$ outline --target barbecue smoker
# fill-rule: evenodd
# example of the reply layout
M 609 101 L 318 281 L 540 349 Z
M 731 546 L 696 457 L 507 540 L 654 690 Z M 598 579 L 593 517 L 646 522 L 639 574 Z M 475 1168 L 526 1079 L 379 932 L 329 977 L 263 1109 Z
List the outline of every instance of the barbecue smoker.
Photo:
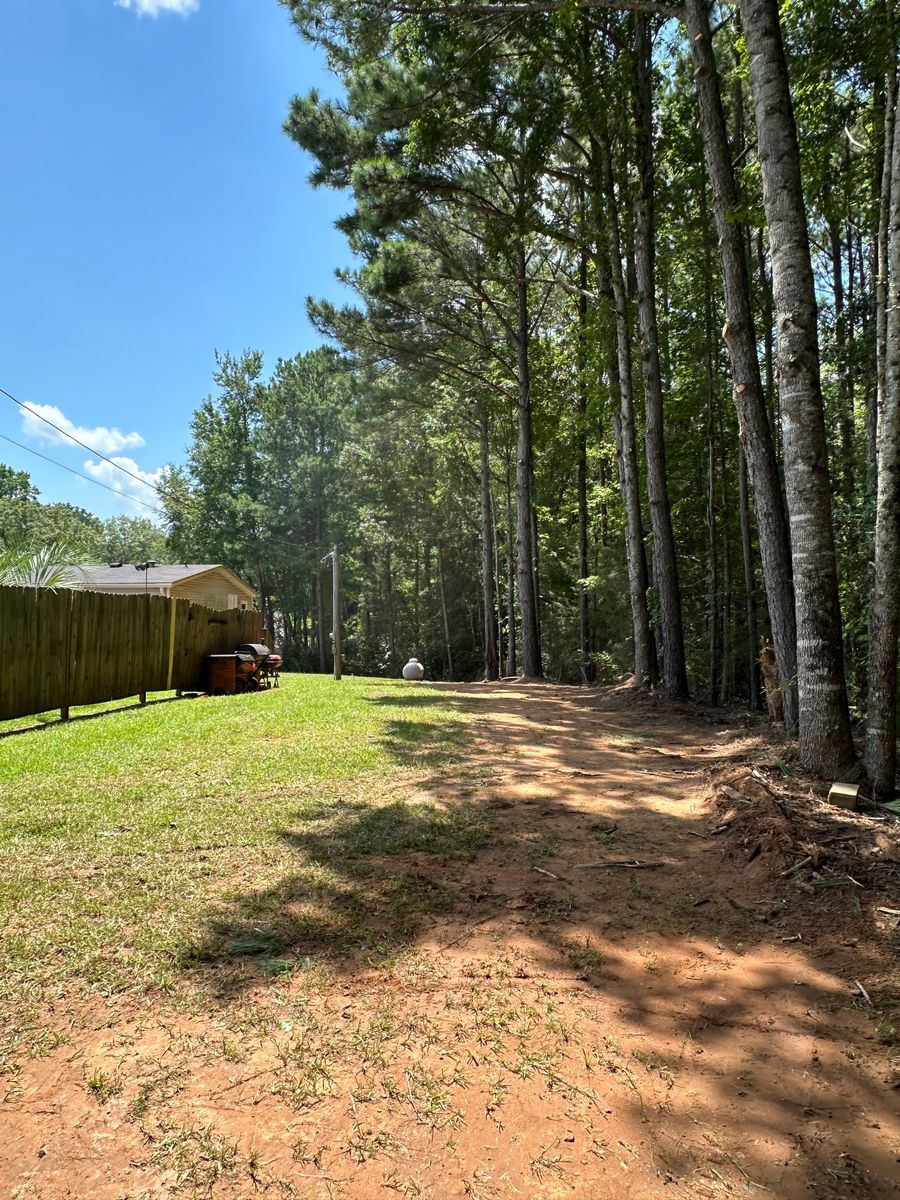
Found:
M 212 694 L 256 691 L 262 688 L 277 687 L 282 660 L 280 655 L 271 652 L 267 646 L 255 642 L 240 645 L 234 653 L 207 656 L 207 690 Z

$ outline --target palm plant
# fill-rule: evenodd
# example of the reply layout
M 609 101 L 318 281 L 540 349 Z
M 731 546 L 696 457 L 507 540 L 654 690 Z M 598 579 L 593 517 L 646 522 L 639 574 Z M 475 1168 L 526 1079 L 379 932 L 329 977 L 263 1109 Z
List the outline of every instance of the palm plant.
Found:
M 43 587 L 53 589 L 67 585 L 67 567 L 59 564 L 67 552 L 55 541 L 38 547 L 28 541 L 0 538 L 0 585 Z

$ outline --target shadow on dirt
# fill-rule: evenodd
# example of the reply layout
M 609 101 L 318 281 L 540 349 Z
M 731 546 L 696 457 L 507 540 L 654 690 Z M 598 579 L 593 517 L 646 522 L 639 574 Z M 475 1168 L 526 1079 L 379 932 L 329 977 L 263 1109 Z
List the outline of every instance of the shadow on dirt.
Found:
M 738 1194 L 763 1183 L 781 1196 L 854 1197 L 892 1195 L 898 1162 L 876 1130 L 896 1098 L 877 1050 L 877 1030 L 854 996 L 854 981 L 880 973 L 889 949 L 874 941 L 871 902 L 863 905 L 853 885 L 810 896 L 765 859 L 709 836 L 709 816 L 696 801 L 711 769 L 753 742 L 759 727 L 751 717 L 732 719 L 721 738 L 683 718 L 588 689 L 445 686 L 372 700 L 387 707 L 452 707 L 467 719 L 461 726 L 391 720 L 384 743 L 398 764 L 427 768 L 403 797 L 375 807 L 359 799 L 324 806 L 280 835 L 297 865 L 272 887 L 239 897 L 211 924 L 205 941 L 185 955 L 184 967 L 224 1000 L 260 985 L 259 963 L 282 961 L 285 972 L 323 966 L 338 977 L 370 979 L 405 954 L 436 956 L 445 970 L 488 983 L 498 957 L 515 955 L 522 972 L 503 983 L 508 994 L 549 986 L 631 1043 L 627 1068 L 609 1059 L 585 1070 L 615 1077 L 620 1089 L 629 1070 L 648 1073 L 661 1097 L 629 1096 L 655 1134 L 665 1170 L 679 1177 L 690 1172 L 696 1143 L 713 1136 L 713 1117 L 744 1145 L 728 1189 L 701 1194 Z M 234 948 L 256 932 L 268 939 L 256 955 Z M 459 755 L 465 737 L 477 755 Z

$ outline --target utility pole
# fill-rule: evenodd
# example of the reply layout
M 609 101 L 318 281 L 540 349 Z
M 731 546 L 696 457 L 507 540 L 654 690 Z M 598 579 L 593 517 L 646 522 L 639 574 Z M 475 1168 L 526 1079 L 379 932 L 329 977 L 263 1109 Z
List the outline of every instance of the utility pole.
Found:
M 341 585 L 339 547 L 335 545 L 332 550 L 322 561 L 326 561 L 330 558 L 332 562 L 333 580 L 333 631 L 332 635 L 333 645 L 334 677 L 335 681 L 341 681 L 342 675 L 340 613 Z

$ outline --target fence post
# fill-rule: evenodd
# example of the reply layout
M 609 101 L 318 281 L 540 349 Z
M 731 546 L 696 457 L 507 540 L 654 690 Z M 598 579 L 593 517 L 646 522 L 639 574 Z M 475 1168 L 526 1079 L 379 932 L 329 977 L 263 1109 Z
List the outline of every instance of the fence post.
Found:
M 139 703 L 144 706 L 147 701 L 147 667 L 149 636 L 149 618 L 150 608 L 149 595 L 146 591 L 143 595 L 144 610 L 143 631 L 143 646 L 141 675 L 142 683 L 141 691 L 139 695 Z
M 74 590 L 68 590 L 66 610 L 66 624 L 64 640 L 65 665 L 64 674 L 64 689 L 63 702 L 60 709 L 60 719 L 67 722 L 70 718 L 70 709 L 72 678 L 74 667 L 74 629 L 73 608 L 76 594 Z
M 170 596 L 170 617 L 168 659 L 166 690 L 171 690 L 173 678 L 177 607 L 178 602 L 176 596 Z

